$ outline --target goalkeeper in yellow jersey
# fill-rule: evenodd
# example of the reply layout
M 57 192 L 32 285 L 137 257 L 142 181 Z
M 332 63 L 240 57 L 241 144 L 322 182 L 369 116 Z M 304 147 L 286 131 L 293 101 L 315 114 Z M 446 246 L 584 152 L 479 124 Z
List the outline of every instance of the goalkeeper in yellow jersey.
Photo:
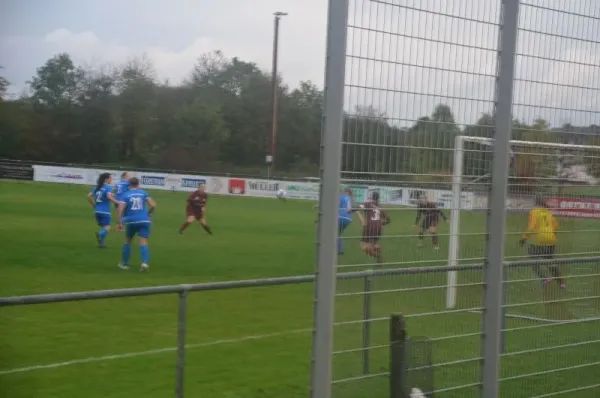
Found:
M 547 260 L 548 259 L 553 259 L 556 251 L 556 232 L 558 227 L 558 223 L 551 211 L 547 208 L 545 199 L 540 196 L 535 196 L 535 206 L 529 213 L 527 229 L 520 241 L 520 245 L 522 246 L 529 241 L 528 252 L 529 256 Z M 552 264 L 548 268 L 552 275 L 552 279 L 546 276 L 544 271 L 541 265 L 534 265 L 533 268 L 537 275 L 544 280 L 544 284 L 549 285 L 552 281 L 554 277 L 562 289 L 566 288 L 564 280 L 561 276 L 557 265 Z

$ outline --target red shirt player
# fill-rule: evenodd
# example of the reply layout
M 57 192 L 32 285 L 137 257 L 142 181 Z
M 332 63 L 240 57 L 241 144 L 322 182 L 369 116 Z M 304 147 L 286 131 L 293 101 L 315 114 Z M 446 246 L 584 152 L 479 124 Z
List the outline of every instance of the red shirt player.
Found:
M 206 207 L 208 196 L 205 190 L 205 184 L 199 184 L 198 188 L 195 191 L 191 192 L 186 201 L 186 220 L 179 230 L 181 235 L 185 229 L 196 220 L 200 223 L 203 229 L 208 233 L 212 235 L 212 230 L 207 224 L 205 219 Z
M 363 226 L 361 245 L 361 249 L 368 255 L 375 258 L 377 263 L 381 263 L 381 249 L 379 242 L 382 234 L 383 226 L 389 223 L 390 219 L 386 212 L 379 207 L 379 192 L 373 192 L 370 200 L 360 205 L 362 212 L 358 214 Z

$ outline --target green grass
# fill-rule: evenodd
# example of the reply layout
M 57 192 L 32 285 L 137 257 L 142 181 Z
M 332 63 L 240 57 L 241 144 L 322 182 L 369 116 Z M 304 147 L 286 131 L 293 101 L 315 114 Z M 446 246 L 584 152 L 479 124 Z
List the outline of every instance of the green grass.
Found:
M 310 274 L 315 269 L 315 214 L 311 202 L 212 196 L 208 218 L 216 234 L 210 237 L 195 225 L 183 237 L 175 234 L 183 216 L 184 193 L 153 192 L 159 206 L 154 221 L 151 242 L 151 273 L 117 270 L 122 234 L 114 232 L 108 236 L 109 249 L 99 251 L 95 246 L 93 217 L 85 200 L 87 187 L 0 181 L 0 292 L 2 296 L 200 282 Z M 177 297 L 171 295 L 4 308 L 0 310 L 0 397 L 17 398 L 165 397 L 173 394 L 176 356 L 174 350 L 1 375 L 10 369 L 175 347 L 176 340 Z M 189 296 L 187 342 L 193 346 L 186 353 L 186 396 L 220 398 L 297 398 L 308 396 L 310 362 L 313 285 L 286 286 L 194 293 Z M 436 364 L 480 357 L 480 336 L 472 335 L 448 340 L 443 337 L 480 332 L 479 314 L 455 312 L 444 314 L 445 292 L 445 275 L 424 274 L 408 276 L 388 276 L 373 281 L 373 288 L 378 291 L 420 287 L 428 289 L 373 294 L 372 301 L 371 346 L 386 345 L 388 338 L 388 316 L 395 311 L 405 314 L 410 335 L 432 337 Z M 507 328 L 536 327 L 507 332 L 506 347 L 508 353 L 600 339 L 600 322 L 548 326 L 539 322 L 508 320 Z M 411 226 L 415 211 L 396 210 L 383 242 L 386 260 L 401 266 L 445 265 L 448 239 L 442 235 L 440 251 L 416 247 Z M 508 377 L 600 361 L 600 343 L 577 346 L 503 357 L 502 377 Z M 503 397 L 525 397 L 597 383 L 600 366 L 595 365 L 562 372 L 502 382 Z M 598 222 L 561 219 L 561 228 L 567 232 L 561 234 L 559 252 L 589 253 L 598 250 Z M 461 215 L 461 257 L 478 264 L 484 253 L 485 214 L 468 213 Z M 336 318 L 338 322 L 361 320 L 363 312 L 362 280 L 340 281 L 337 293 L 360 293 L 336 298 Z M 479 381 L 479 360 L 436 367 L 436 388 L 443 389 Z M 388 397 L 387 378 L 377 377 L 333 385 L 335 397 Z M 589 300 L 582 305 L 567 304 L 511 308 L 511 312 L 550 317 L 579 316 L 579 309 L 596 310 L 597 301 Z M 340 351 L 361 347 L 363 324 L 351 323 L 335 327 L 335 350 Z M 334 379 L 343 379 L 361 375 L 361 352 L 338 354 L 334 359 Z M 509 303 L 541 301 L 540 284 L 531 281 L 510 284 Z M 369 262 L 358 249 L 359 226 L 355 222 L 348 232 L 342 265 L 359 265 Z M 568 294 L 551 291 L 552 299 L 597 293 L 597 280 L 580 278 L 571 280 Z M 459 309 L 480 307 L 482 287 L 473 285 L 459 288 Z M 371 350 L 370 373 L 385 373 L 388 367 L 388 353 L 385 347 Z M 517 234 L 507 236 L 507 255 L 518 259 L 524 252 L 516 247 Z M 476 397 L 479 389 L 469 388 L 438 395 L 446 397 Z M 481 282 L 481 272 L 464 272 L 458 277 L 461 284 Z M 517 232 L 523 227 L 524 216 L 515 215 L 508 218 L 508 231 Z M 529 268 L 511 271 L 511 280 L 533 278 Z M 569 275 L 590 272 L 584 267 L 567 267 Z M 579 392 L 578 397 L 597 397 L 600 389 Z M 443 226 L 440 234 L 447 234 L 449 227 Z

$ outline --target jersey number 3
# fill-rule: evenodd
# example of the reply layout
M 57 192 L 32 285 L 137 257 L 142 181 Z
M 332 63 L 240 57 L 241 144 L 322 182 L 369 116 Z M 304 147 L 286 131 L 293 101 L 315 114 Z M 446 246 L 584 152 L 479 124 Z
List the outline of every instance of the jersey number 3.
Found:
M 129 208 L 133 211 L 137 211 L 142 210 L 142 198 L 140 197 L 132 197 L 130 200 L 131 207 Z
M 379 221 L 380 219 L 380 210 L 376 208 L 377 209 L 372 209 L 372 215 L 371 220 L 374 221 Z

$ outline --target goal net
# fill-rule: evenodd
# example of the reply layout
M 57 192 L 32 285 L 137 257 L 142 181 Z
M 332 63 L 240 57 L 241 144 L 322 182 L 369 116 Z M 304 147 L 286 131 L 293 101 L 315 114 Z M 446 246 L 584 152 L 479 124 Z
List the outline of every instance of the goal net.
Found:
M 600 146 L 514 140 L 510 142 L 510 169 L 507 199 L 507 233 L 505 247 L 505 261 L 512 262 L 544 258 L 543 253 L 536 253 L 528 246 L 521 246 L 519 242 L 527 227 L 529 209 L 535 208 L 535 197 L 542 197 L 557 219 L 558 228 L 555 258 L 558 265 L 528 266 L 507 266 L 505 274 L 505 315 L 535 320 L 556 321 L 600 316 L 599 306 L 600 288 L 598 281 L 598 266 L 594 264 L 568 264 L 568 257 L 596 256 L 600 248 L 600 190 L 598 186 L 600 173 Z M 453 165 L 451 222 L 448 252 L 449 265 L 454 266 L 481 262 L 481 252 L 475 249 L 485 246 L 485 211 L 488 207 L 493 145 L 493 139 L 479 137 L 457 136 L 455 142 Z M 470 274 L 469 279 L 452 270 L 448 275 L 446 308 L 473 306 L 482 297 L 480 285 L 483 276 Z

